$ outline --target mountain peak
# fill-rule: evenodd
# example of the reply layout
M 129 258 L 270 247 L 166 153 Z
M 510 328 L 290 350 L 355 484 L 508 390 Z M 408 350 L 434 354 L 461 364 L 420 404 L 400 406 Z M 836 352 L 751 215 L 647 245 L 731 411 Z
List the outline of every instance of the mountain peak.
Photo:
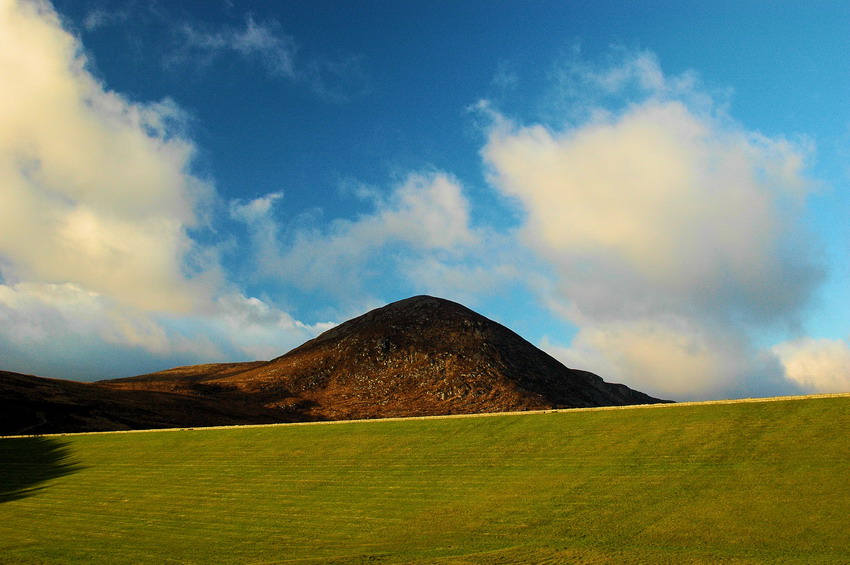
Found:
M 598 375 L 568 368 L 509 329 L 453 301 L 426 295 L 418 295 L 375 309 L 331 329 L 260 368 L 228 378 L 230 382 L 251 390 L 279 390 L 289 395 L 288 403 L 309 398 L 311 415 L 323 418 L 355 418 L 477 412 L 653 403 L 660 401 L 622 385 L 605 383 Z
M 421 295 L 394 302 L 342 323 L 280 357 L 267 362 L 225 363 L 180 367 L 147 375 L 92 383 L 76 383 L 8 373 L 0 383 L 0 412 L 9 412 L 8 422 L 0 422 L 0 432 L 46 433 L 116 429 L 396 417 L 641 404 L 664 402 L 622 385 L 607 383 L 592 373 L 568 368 L 509 329 L 457 303 L 437 297 Z

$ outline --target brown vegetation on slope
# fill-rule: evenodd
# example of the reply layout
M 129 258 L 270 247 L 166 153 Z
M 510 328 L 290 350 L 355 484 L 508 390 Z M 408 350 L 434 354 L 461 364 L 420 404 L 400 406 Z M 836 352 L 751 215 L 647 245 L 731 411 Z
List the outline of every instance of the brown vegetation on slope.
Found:
M 252 420 L 257 423 L 337 419 L 374 418 L 657 403 L 662 401 L 618 384 L 605 383 L 600 377 L 585 371 L 569 369 L 510 330 L 454 302 L 427 296 L 418 296 L 387 305 L 339 325 L 282 356 L 267 362 L 216 364 L 181 367 L 147 375 L 78 385 L 97 389 L 97 394 L 161 395 L 155 398 L 138 396 L 132 400 L 142 404 L 148 401 L 174 407 L 168 421 L 176 421 L 176 414 L 183 415 L 178 426 L 214 425 L 213 419 Z M 148 416 L 140 427 L 163 427 Z M 156 413 L 156 403 L 145 406 Z
M 372 311 L 330 330 L 281 357 L 247 371 L 219 379 L 213 382 L 262 398 L 267 406 L 294 407 L 317 419 L 370 418 L 404 416 L 652 403 L 658 400 L 624 386 L 609 384 L 591 373 L 569 369 L 510 330 L 454 302 L 427 296 L 416 296 Z
M 0 435 L 14 435 L 159 428 L 267 423 L 279 421 L 270 411 L 258 410 L 256 406 L 225 405 L 211 399 L 183 394 L 166 393 L 150 390 L 125 390 L 88 383 L 57 379 L 51 379 L 16 373 L 0 371 Z

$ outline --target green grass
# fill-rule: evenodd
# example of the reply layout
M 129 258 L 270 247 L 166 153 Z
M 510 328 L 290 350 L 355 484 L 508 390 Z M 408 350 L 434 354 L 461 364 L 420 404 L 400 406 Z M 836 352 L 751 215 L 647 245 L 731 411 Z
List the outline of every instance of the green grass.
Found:
M 351 423 L 326 425 L 92 435 L 0 440 L 0 563 L 414 563 L 495 564 L 506 563 L 850 563 L 850 397 L 756 403 L 690 406 L 476 418 Z

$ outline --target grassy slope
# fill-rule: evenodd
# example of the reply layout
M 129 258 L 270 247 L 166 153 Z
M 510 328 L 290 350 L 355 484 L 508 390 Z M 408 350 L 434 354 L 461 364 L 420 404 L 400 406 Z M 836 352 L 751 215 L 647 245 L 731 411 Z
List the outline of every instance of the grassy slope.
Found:
M 743 404 L 689 406 L 477 418 L 53 437 L 46 460 L 77 467 L 47 479 L 26 496 L 0 493 L 0 562 L 161 563 L 547 563 L 850 563 L 850 440 L 850 397 Z M 33 471 L 26 454 L 29 439 L 0 439 L 1 478 L 20 486 Z

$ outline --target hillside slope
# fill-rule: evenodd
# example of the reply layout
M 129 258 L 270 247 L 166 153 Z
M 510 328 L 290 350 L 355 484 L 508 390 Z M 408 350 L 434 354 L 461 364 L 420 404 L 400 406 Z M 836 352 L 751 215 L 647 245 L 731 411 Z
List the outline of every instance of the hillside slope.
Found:
M 280 421 L 276 414 L 265 413 L 257 408 L 222 403 L 199 396 L 161 392 L 153 390 L 123 390 L 100 386 L 96 384 L 57 379 L 50 379 L 0 370 L 0 435 L 41 434 L 88 431 L 118 430 L 269 423 Z
M 0 563 L 284 563 L 308 565 L 353 563 L 490 565 L 558 563 L 617 564 L 845 564 L 850 562 L 850 483 L 846 480 L 850 461 L 850 396 L 767 402 L 649 407 L 480 417 L 94 435 L 0 440 Z
M 339 325 L 278 358 L 267 362 L 223 363 L 180 367 L 146 375 L 88 383 L 53 380 L 21 375 L 0 376 L 0 407 L 8 407 L 7 416 L 0 420 L 0 434 L 37 433 L 280 422 L 397 417 L 575 407 L 610 406 L 664 402 L 622 385 L 607 383 L 591 372 L 569 369 L 510 330 L 455 302 L 427 296 L 417 296 L 379 308 Z
M 509 329 L 457 303 L 428 296 L 418 296 L 387 305 L 342 324 L 263 366 L 218 380 L 254 392 L 267 394 L 272 398 L 302 398 L 316 405 L 315 414 L 332 419 L 505 411 L 560 407 L 582 407 L 652 403 L 658 400 L 624 386 L 606 383 L 593 373 L 569 369 Z
M 102 382 L 112 387 L 177 391 L 222 399 L 249 398 L 266 409 L 278 409 L 284 418 L 296 412 L 304 419 L 353 419 L 484 412 L 497 412 L 549 408 L 609 406 L 662 402 L 623 385 L 607 383 L 590 372 L 570 369 L 507 328 L 455 302 L 428 296 L 417 296 L 381 307 L 341 324 L 276 359 L 225 374 L 215 365 L 216 374 L 184 376 L 192 367 L 130 379 Z

